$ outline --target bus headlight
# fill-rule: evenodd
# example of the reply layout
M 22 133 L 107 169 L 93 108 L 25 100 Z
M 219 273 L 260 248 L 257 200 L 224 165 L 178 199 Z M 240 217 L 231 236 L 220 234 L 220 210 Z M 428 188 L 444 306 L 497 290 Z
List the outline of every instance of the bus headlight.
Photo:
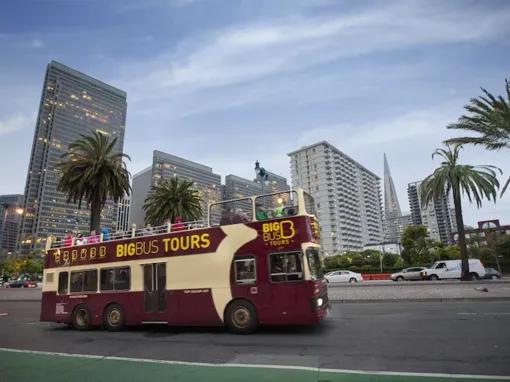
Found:
M 322 298 L 318 298 L 317 301 L 317 307 L 321 307 L 323 304 L 323 300 Z

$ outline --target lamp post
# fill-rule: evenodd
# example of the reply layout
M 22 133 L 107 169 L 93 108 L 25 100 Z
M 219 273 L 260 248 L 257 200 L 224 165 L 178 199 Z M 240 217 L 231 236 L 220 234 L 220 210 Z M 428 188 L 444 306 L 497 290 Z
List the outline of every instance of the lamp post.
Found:
M 255 169 L 256 179 L 260 181 L 261 183 L 261 193 L 264 194 L 264 186 L 268 184 L 269 180 L 269 175 L 266 170 L 262 167 L 261 167 L 259 162 L 258 159 L 255 163 Z

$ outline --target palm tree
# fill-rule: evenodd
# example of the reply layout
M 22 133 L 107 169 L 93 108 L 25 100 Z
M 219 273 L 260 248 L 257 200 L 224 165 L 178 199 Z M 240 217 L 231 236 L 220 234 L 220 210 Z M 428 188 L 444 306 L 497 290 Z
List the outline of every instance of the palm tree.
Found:
M 485 95 L 477 98 L 471 99 L 469 104 L 464 107 L 470 114 L 461 116 L 457 122 L 452 124 L 448 125 L 448 129 L 461 129 L 480 134 L 477 136 L 471 136 L 448 139 L 445 144 L 468 144 L 481 145 L 490 150 L 510 149 L 510 83 L 508 79 L 505 79 L 506 89 L 506 99 L 501 96 L 496 97 L 483 88 L 481 89 Z M 502 189 L 501 196 L 504 193 L 510 183 L 510 176 Z
M 101 212 L 108 198 L 117 203 L 124 195 L 129 195 L 131 190 L 130 183 L 130 175 L 122 158 L 130 159 L 128 155 L 113 150 L 118 138 L 111 140 L 104 134 L 99 132 L 95 132 L 90 136 L 82 135 L 79 139 L 70 144 L 67 152 L 61 156 L 61 161 L 57 166 L 62 175 L 57 187 L 59 191 L 66 193 L 68 202 L 78 203 L 79 209 L 84 199 L 90 207 L 90 229 L 99 232 L 101 223 Z
M 462 212 L 461 195 L 467 195 L 470 202 L 474 199 L 478 207 L 481 207 L 483 198 L 496 201 L 497 193 L 499 186 L 495 170 L 502 171 L 495 166 L 480 166 L 462 165 L 458 163 L 460 149 L 463 145 L 453 145 L 453 147 L 447 145 L 447 149 L 437 149 L 432 155 L 432 159 L 436 154 L 443 158 L 441 165 L 430 175 L 423 180 L 420 187 L 420 197 L 422 205 L 426 205 L 436 198 L 439 198 L 452 192 L 455 210 L 455 214 L 458 231 L 458 238 L 460 253 L 462 264 L 462 280 L 468 280 L 470 279 L 468 258 Z
M 201 199 L 198 192 L 193 186 L 193 182 L 186 180 L 180 180 L 177 176 L 169 179 L 165 179 L 152 186 L 146 199 L 143 207 L 146 213 L 145 222 L 154 226 L 162 225 L 167 219 L 174 223 L 176 216 L 181 216 L 184 221 L 190 221 L 198 219 L 202 214 Z

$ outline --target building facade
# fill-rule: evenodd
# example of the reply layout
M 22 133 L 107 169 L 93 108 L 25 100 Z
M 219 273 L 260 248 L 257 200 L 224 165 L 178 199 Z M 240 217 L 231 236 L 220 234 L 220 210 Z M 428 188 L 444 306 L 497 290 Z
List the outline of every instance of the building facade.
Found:
M 454 235 L 457 231 L 457 227 L 455 219 L 455 214 L 453 206 L 453 199 L 450 192 L 449 196 L 445 193 L 441 198 L 436 199 L 424 207 L 420 201 L 420 186 L 421 182 L 408 183 L 408 195 L 411 214 L 411 219 L 412 225 L 423 225 L 427 227 L 429 236 L 432 240 L 440 241 L 445 244 L 454 244 Z
M 23 211 L 23 195 L 15 194 L 10 195 L 0 195 L 0 255 L 11 253 L 16 251 L 19 228 Z
M 220 201 L 222 197 L 221 180 L 221 176 L 214 173 L 210 167 L 179 157 L 156 150 L 153 153 L 153 162 L 151 166 L 138 173 L 133 176 L 133 188 L 131 198 L 130 224 L 135 224 L 139 227 L 145 226 L 145 213 L 143 209 L 143 205 L 152 185 L 157 184 L 160 180 L 175 177 L 192 181 L 199 194 L 202 201 L 202 207 L 203 215 L 200 219 L 206 219 L 208 204 Z
M 321 243 L 325 255 L 331 255 L 350 250 L 362 250 L 365 246 L 379 244 L 383 241 L 383 221 L 380 178 L 376 175 L 326 141 L 322 141 L 289 153 L 291 164 L 292 183 L 294 187 L 301 187 L 314 197 L 321 233 Z
M 492 245 L 494 244 L 503 237 L 510 236 L 510 225 L 501 225 L 499 219 L 494 220 L 480 221 L 477 224 L 477 228 L 465 229 L 465 234 L 466 240 L 469 245 L 482 246 Z M 457 232 L 454 236 L 455 242 L 458 243 L 458 235 Z
M 116 231 L 128 231 L 129 227 L 130 202 L 131 200 L 130 196 L 125 196 L 118 202 L 117 210 Z
M 56 167 L 62 155 L 67 152 L 68 146 L 82 135 L 89 135 L 94 132 L 100 132 L 107 135 L 112 139 L 116 138 L 115 152 L 122 152 L 124 139 L 127 105 L 125 92 L 57 62 L 52 61 L 47 67 L 37 119 L 29 166 L 25 190 L 24 212 L 20 232 L 20 243 L 22 251 L 44 245 L 43 241 L 49 236 L 62 236 L 69 231 L 88 231 L 90 214 L 86 205 L 79 209 L 76 203 L 67 203 L 65 195 L 57 190 L 60 175 Z M 114 229 L 116 217 L 116 204 L 109 200 L 102 212 L 102 221 L 104 226 Z
M 394 243 L 399 243 L 401 235 L 401 217 L 402 215 L 397 195 L 387 159 L 386 154 L 384 154 L 384 214 L 385 242 Z

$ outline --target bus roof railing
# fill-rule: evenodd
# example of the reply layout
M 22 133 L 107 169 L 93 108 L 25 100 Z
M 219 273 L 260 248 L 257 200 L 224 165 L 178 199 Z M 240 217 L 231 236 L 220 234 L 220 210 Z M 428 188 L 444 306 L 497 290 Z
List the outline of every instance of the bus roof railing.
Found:
M 47 240 L 46 250 L 57 248 L 73 247 L 79 245 L 94 244 L 109 241 L 107 242 L 133 238 L 150 236 L 169 233 L 179 231 L 184 231 L 207 228 L 208 226 L 206 220 L 196 220 L 185 222 L 172 224 L 168 223 L 160 226 L 147 226 L 139 229 L 134 223 L 131 229 L 124 231 L 117 231 L 113 233 L 84 236 L 80 244 L 80 238 L 74 236 L 70 238 L 71 242 L 66 241 L 66 239 L 52 242 L 52 240 Z

